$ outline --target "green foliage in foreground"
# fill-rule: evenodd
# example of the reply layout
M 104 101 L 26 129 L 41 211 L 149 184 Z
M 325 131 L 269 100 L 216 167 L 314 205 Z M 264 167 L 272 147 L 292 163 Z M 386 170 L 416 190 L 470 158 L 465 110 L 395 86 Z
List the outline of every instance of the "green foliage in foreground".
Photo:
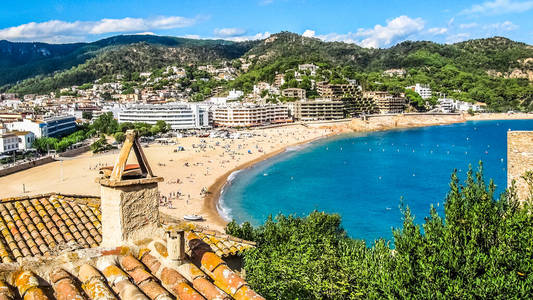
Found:
M 245 253 L 244 260 L 247 280 L 253 288 L 269 299 L 354 299 L 358 298 L 461 299 L 530 299 L 533 295 L 533 223 L 532 208 L 528 205 L 520 209 L 516 203 L 516 197 L 512 191 L 495 200 L 493 183 L 484 183 L 481 166 L 475 175 L 471 169 L 464 184 L 459 183 L 456 173 L 452 175 L 450 190 L 445 203 L 444 219 L 432 207 L 422 226 L 416 224 L 408 208 L 404 210 L 403 227 L 393 231 L 395 249 L 391 249 L 388 242 L 379 239 L 370 248 L 362 241 L 349 238 L 341 226 L 341 216 L 315 212 L 304 218 L 279 215 L 275 219 L 269 218 L 264 225 L 254 228 L 246 223 L 240 226 L 233 222 L 229 223 L 226 229 L 228 233 L 257 242 L 257 247 Z

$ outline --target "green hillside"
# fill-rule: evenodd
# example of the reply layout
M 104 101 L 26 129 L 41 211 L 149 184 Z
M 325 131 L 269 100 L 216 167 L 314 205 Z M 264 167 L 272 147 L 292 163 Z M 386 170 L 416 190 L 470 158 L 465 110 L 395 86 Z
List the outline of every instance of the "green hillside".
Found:
M 226 88 L 237 88 L 249 91 L 254 84 L 260 81 L 273 82 L 275 74 L 296 68 L 300 63 L 314 63 L 321 66 L 321 74 L 314 80 L 332 80 L 357 79 L 365 89 L 401 92 L 408 85 L 416 83 L 429 84 L 435 92 L 449 95 L 460 100 L 486 102 L 493 110 L 506 110 L 511 109 L 532 110 L 533 90 L 531 82 L 527 79 L 528 71 L 533 79 L 533 64 L 523 62 L 528 58 L 533 58 L 533 46 L 500 37 L 472 40 L 455 44 L 441 44 L 425 41 L 407 41 L 386 49 L 369 49 L 342 42 L 325 42 L 315 38 L 307 38 L 290 32 L 281 32 L 263 40 L 248 42 L 234 42 L 219 40 L 201 40 L 145 35 L 117 36 L 86 44 L 51 45 L 39 43 L 18 43 L 0 42 L 0 85 L 4 84 L 3 89 L 21 94 L 50 92 L 59 88 L 86 83 L 107 75 L 124 74 L 154 70 L 171 64 L 178 65 L 209 63 L 242 58 L 252 65 L 235 80 L 228 83 Z M 390 77 L 381 75 L 383 71 L 392 68 L 406 70 L 407 75 L 403 77 Z

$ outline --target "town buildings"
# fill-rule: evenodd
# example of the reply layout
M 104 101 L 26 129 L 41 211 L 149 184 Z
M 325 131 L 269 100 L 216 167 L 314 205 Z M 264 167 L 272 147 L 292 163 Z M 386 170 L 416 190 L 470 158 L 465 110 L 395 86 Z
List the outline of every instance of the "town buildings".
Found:
M 356 97 L 360 95 L 360 90 L 358 86 L 353 84 L 332 84 L 325 82 L 318 82 L 316 85 L 317 92 L 322 98 L 336 100 L 344 98 Z
M 429 85 L 424 85 L 418 83 L 413 86 L 410 86 L 406 88 L 409 89 L 417 93 L 421 96 L 421 98 L 425 100 L 431 98 L 432 94 L 432 91 Z
M 377 106 L 378 111 L 382 114 L 386 114 L 403 113 L 406 107 L 406 103 L 405 99 L 403 95 L 397 96 L 391 94 L 387 92 L 381 91 L 367 91 L 363 93 L 363 97 L 368 98 L 372 98 L 375 102 Z
M 18 150 L 18 136 L 12 133 L 2 133 L 4 134 L 0 134 L 0 154 L 9 154 L 17 150 Z
M 306 97 L 306 91 L 305 89 L 295 88 L 288 88 L 283 90 L 282 91 L 282 96 L 292 98 L 305 99 Z
M 237 104 L 235 105 L 227 105 L 215 107 L 213 109 L 213 121 L 215 126 L 228 127 L 246 127 L 259 126 L 273 124 L 286 123 L 291 121 L 288 109 L 286 106 L 278 105 L 267 105 L 245 104 Z
M 36 138 L 34 133 L 29 131 L 14 131 L 10 133 L 12 133 L 16 135 L 18 140 L 18 149 L 26 151 L 32 148 L 33 142 L 34 142 Z
M 342 101 L 338 100 L 320 99 L 315 100 L 303 101 L 296 101 L 291 103 L 291 111 L 293 116 L 295 120 L 302 121 L 334 120 L 340 119 L 344 119 L 344 105 Z
M 50 117 L 40 120 L 28 119 L 24 119 L 21 121 L 6 123 L 8 129 L 15 131 L 29 131 L 33 133 L 36 138 L 47 137 L 58 137 L 70 134 L 76 130 L 76 119 L 74 116 L 64 115 L 62 116 Z
M 475 112 L 480 111 L 483 109 L 479 105 L 450 98 L 443 97 L 438 99 L 437 102 L 438 103 L 436 109 L 441 112 L 447 113 L 458 112 L 466 112 L 470 110 L 474 111 Z
M 120 111 L 118 118 L 119 123 L 132 122 L 143 122 L 149 124 L 156 124 L 157 121 L 165 121 L 173 130 L 210 128 L 208 109 L 207 107 L 199 104 L 181 103 L 176 102 L 176 103 L 160 105 L 136 105 L 124 108 Z

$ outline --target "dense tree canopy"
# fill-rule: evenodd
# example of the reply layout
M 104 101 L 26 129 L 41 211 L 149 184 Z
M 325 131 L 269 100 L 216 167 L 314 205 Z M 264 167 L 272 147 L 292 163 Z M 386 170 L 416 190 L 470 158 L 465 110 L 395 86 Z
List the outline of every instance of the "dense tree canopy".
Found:
M 387 241 L 377 240 L 370 247 L 363 241 L 348 237 L 342 228 L 340 216 L 314 212 L 305 218 L 279 215 L 275 219 L 269 218 L 264 225 L 254 228 L 247 223 L 240 226 L 233 222 L 229 223 L 226 229 L 228 233 L 257 242 L 257 247 L 245 253 L 244 259 L 247 278 L 252 287 L 269 299 L 355 299 L 359 298 L 450 299 L 527 299 L 533 297 L 533 218 L 531 205 L 519 209 L 513 192 L 506 193 L 497 200 L 494 194 L 495 187 L 493 183 L 484 183 L 481 165 L 477 174 L 470 170 L 464 184 L 460 184 L 454 172 L 445 203 L 444 216 L 440 216 L 433 207 L 421 226 L 416 223 L 408 208 L 404 209 L 403 227 L 394 230 L 393 238 L 394 248 Z

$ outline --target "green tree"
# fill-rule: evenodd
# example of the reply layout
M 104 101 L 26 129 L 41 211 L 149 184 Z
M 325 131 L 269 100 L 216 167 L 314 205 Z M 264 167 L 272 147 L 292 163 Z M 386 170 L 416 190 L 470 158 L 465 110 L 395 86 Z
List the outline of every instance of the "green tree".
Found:
M 404 209 L 403 227 L 393 230 L 393 245 L 383 240 L 377 240 L 369 248 L 363 241 L 349 238 L 342 228 L 340 216 L 316 212 L 304 217 L 278 215 L 275 219 L 269 218 L 265 224 L 253 229 L 248 222 L 240 226 L 233 222 L 227 224 L 226 231 L 230 234 L 255 241 L 258 245 L 244 254 L 244 265 L 248 283 L 268 299 L 357 299 L 361 298 L 416 299 L 528 299 L 533 296 L 533 210 L 530 204 L 519 207 L 513 189 L 495 198 L 495 184 L 484 182 L 482 164 L 475 174 L 471 167 L 464 183 L 460 184 L 457 175 L 453 172 L 449 192 L 445 200 L 443 217 L 432 206 L 422 225 L 417 224 L 408 207 Z
M 122 143 L 124 142 L 126 137 L 124 133 L 120 131 L 114 134 L 115 141 L 118 143 Z
M 93 117 L 93 113 L 90 111 L 83 111 L 82 114 L 82 118 L 87 120 L 91 120 Z

